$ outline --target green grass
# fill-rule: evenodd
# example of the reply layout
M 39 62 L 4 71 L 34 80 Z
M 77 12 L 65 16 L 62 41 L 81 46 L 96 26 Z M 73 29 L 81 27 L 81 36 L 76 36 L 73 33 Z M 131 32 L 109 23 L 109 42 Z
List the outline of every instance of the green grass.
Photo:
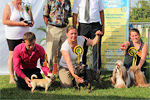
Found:
M 9 75 L 1 75 L 0 78 L 0 99 L 20 99 L 47 99 L 51 100 L 60 99 L 76 100 L 81 99 L 112 99 L 125 99 L 123 100 L 130 99 L 150 99 L 150 88 L 139 88 L 135 87 L 120 89 L 116 89 L 112 87 L 110 82 L 109 79 L 111 75 L 111 73 L 109 72 L 103 72 L 101 76 L 102 80 L 102 86 L 94 89 L 94 86 L 92 87 L 93 89 L 91 93 L 88 93 L 88 90 L 83 88 L 82 87 L 80 92 L 73 87 L 74 88 L 61 88 L 58 78 L 52 85 L 49 89 L 47 93 L 44 92 L 44 88 L 43 90 L 38 90 L 36 89 L 32 94 L 30 90 L 24 90 L 17 88 L 15 84 L 14 85 L 10 84 L 8 84 L 9 80 Z

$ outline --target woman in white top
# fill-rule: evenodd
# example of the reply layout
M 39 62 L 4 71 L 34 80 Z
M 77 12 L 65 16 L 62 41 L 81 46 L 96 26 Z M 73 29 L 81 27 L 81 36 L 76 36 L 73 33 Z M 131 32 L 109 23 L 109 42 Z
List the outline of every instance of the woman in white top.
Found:
M 61 83 L 61 85 L 64 87 L 72 87 L 73 83 L 72 82 L 72 75 L 79 83 L 83 83 L 84 80 L 78 76 L 74 74 L 74 70 L 73 66 L 77 64 L 78 62 L 77 56 L 73 53 L 74 47 L 78 45 L 81 45 L 79 46 L 83 47 L 85 41 L 87 46 L 91 45 L 93 46 L 98 43 L 99 37 L 99 35 L 103 35 L 103 33 L 99 30 L 95 33 L 96 35 L 94 39 L 92 40 L 87 38 L 83 36 L 78 36 L 77 30 L 74 27 L 70 26 L 67 28 L 67 32 L 66 34 L 67 38 L 65 42 L 62 44 L 61 51 L 62 55 L 59 65 L 60 63 L 59 76 Z
M 22 6 L 22 0 L 14 0 L 12 1 L 7 3 L 4 9 L 3 14 L 3 23 L 5 26 L 5 34 L 7 41 L 9 49 L 9 53 L 8 64 L 10 75 L 10 79 L 9 83 L 12 84 L 14 84 L 15 83 L 13 67 L 12 59 L 13 57 L 13 51 L 16 45 L 20 44 L 22 42 L 23 34 L 28 31 L 29 31 L 29 27 L 32 27 L 34 23 L 33 20 L 32 13 L 30 12 L 31 19 L 32 21 L 32 25 L 28 25 L 28 24 L 24 22 L 24 10 Z

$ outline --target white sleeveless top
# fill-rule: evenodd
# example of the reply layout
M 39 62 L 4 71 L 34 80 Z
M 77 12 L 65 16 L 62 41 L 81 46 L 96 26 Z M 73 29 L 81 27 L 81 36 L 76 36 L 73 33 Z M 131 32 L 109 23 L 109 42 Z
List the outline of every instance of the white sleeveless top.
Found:
M 69 52 L 70 57 L 73 65 L 74 66 L 78 64 L 78 59 L 77 55 L 75 55 L 73 51 L 72 50 L 72 49 L 69 44 L 67 39 L 63 44 L 62 43 L 61 50 L 60 51 L 64 50 Z M 77 44 L 81 46 L 82 47 L 83 47 L 85 40 L 82 36 L 78 36 L 77 39 Z M 67 68 L 68 68 L 66 63 L 62 55 L 59 63 L 60 65 L 61 66 Z
M 19 26 L 13 26 L 5 25 L 5 35 L 7 39 L 22 39 L 23 38 L 23 34 L 28 31 L 29 31 L 29 27 Z M 15 8 L 11 2 L 9 2 L 8 5 L 10 6 L 11 12 L 10 20 L 19 22 L 21 17 L 23 17 L 23 13 L 22 12 L 18 13 L 20 12 Z

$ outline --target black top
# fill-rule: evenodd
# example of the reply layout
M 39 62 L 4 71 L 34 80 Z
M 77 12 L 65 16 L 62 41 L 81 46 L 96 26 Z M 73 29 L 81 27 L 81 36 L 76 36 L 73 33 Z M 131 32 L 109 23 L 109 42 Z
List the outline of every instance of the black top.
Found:
M 134 47 L 134 45 L 132 41 L 130 41 L 130 44 L 127 49 L 126 52 L 124 60 L 124 65 L 128 70 L 131 65 L 132 67 L 132 65 L 134 54 L 133 54 L 130 52 L 132 47 L 133 49 Z M 137 55 L 135 56 L 137 56 L 136 65 L 138 65 L 140 61 L 141 57 Z M 138 50 L 139 53 L 142 49 L 144 44 L 144 43 L 141 39 L 141 45 L 139 49 Z M 142 66 L 141 70 L 144 71 L 144 69 Z M 145 66 L 145 63 L 144 64 Z

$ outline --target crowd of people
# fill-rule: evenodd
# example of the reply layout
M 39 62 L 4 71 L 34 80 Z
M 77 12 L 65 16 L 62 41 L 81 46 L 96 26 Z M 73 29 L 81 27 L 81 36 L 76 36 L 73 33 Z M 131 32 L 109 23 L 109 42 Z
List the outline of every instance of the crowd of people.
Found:
M 59 77 L 62 87 L 73 87 L 72 77 L 74 77 L 78 83 L 82 83 L 85 81 L 74 73 L 74 67 L 78 62 L 78 56 L 74 54 L 74 48 L 78 45 L 82 47 L 84 51 L 82 58 L 82 63 L 85 64 L 87 59 L 86 57 L 88 46 L 92 45 L 93 62 L 92 63 L 93 68 L 100 72 L 101 64 L 101 40 L 104 33 L 105 23 L 104 16 L 104 8 L 102 0 L 74 0 L 73 7 L 71 10 L 71 4 L 70 0 L 46 0 L 44 7 L 43 14 L 43 19 L 45 23 L 47 28 L 46 39 L 46 45 L 47 51 L 45 52 L 44 48 L 35 42 L 36 41 L 36 37 L 34 33 L 29 31 L 29 27 L 33 27 L 34 23 L 32 12 L 30 14 L 32 24 L 26 23 L 24 19 L 24 9 L 22 4 L 22 0 L 14 0 L 7 3 L 3 13 L 3 23 L 5 26 L 5 33 L 9 49 L 9 53 L 8 64 L 10 75 L 10 79 L 9 83 L 12 84 L 16 83 L 17 87 L 26 89 L 31 88 L 30 79 L 32 74 L 37 74 L 38 78 L 42 78 L 41 71 L 37 66 L 38 58 L 40 61 L 41 69 L 47 77 L 47 73 L 51 73 L 53 69 L 53 58 L 58 50 L 58 55 Z M 135 47 L 138 51 L 137 57 L 136 64 L 139 69 L 142 69 L 145 62 L 146 57 L 148 48 L 146 44 L 140 39 L 140 32 L 136 29 L 132 29 L 130 32 L 131 41 L 126 42 L 122 45 L 120 49 L 126 51 L 124 60 L 124 64 L 127 69 L 132 65 L 133 60 L 133 56 L 129 55 L 128 51 L 131 47 Z M 73 14 L 73 26 L 68 26 L 69 22 L 68 18 L 72 16 Z M 17 80 L 14 78 L 14 70 L 15 72 Z M 99 53 L 99 58 L 97 57 L 97 53 Z M 76 28 L 78 22 L 78 30 Z M 99 49 L 97 52 L 97 47 Z M 99 59 L 99 62 L 96 60 Z

